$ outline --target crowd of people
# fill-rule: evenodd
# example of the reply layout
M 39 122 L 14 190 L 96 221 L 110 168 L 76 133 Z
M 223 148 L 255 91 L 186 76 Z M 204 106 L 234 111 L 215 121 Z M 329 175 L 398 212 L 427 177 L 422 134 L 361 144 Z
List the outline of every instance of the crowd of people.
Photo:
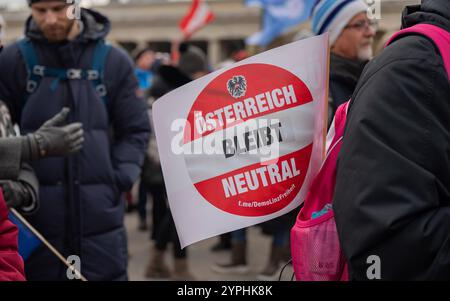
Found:
M 105 42 L 111 25 L 107 17 L 93 10 L 81 9 L 81 19 L 68 19 L 66 12 L 68 4 L 60 0 L 29 0 L 31 15 L 25 23 L 25 37 L 5 47 L 0 55 L 0 241 L 0 280 L 67 280 L 66 267 L 45 245 L 38 246 L 27 259 L 17 255 L 17 230 L 7 217 L 7 207 L 16 209 L 65 256 L 76 255 L 81 258 L 83 275 L 90 280 L 127 280 L 127 239 L 124 223 L 125 206 L 124 195 L 138 182 L 139 231 L 149 231 L 150 247 L 145 275 L 149 279 L 195 280 L 189 261 L 189 247 L 182 250 L 168 203 L 152 120 L 152 104 L 165 94 L 213 71 L 205 51 L 187 42 L 174 42 L 172 53 L 161 53 L 150 47 L 137 48 L 130 54 Z M 362 0 L 320 0 L 313 11 L 310 32 L 303 37 L 330 32 L 329 126 L 338 107 L 351 99 L 343 145 L 339 158 L 333 207 L 342 248 L 348 263 L 351 280 L 366 280 L 366 258 L 371 254 L 379 254 L 383 261 L 383 280 L 450 279 L 450 210 L 450 88 L 448 70 L 450 64 L 429 39 L 414 34 L 400 38 L 374 56 L 373 44 L 377 29 L 377 21 L 368 17 L 368 5 Z M 270 256 L 257 277 L 261 280 L 277 280 L 282 267 L 290 260 L 290 230 L 298 213 L 298 209 L 261 225 L 261 232 L 271 237 Z M 247 229 L 241 229 L 220 236 L 210 252 L 227 252 L 231 260 L 210 264 L 213 272 L 233 275 L 249 273 Z M 447 32 L 442 37 L 450 51 L 450 2 L 446 0 L 423 0 L 420 5 L 406 7 L 402 17 L 402 29 L 423 23 L 437 26 Z M 226 67 L 249 56 L 244 48 L 237 46 L 217 68 Z M 169 267 L 165 260 L 171 246 L 173 267 Z M 1 30 L 6 26 L 0 19 Z

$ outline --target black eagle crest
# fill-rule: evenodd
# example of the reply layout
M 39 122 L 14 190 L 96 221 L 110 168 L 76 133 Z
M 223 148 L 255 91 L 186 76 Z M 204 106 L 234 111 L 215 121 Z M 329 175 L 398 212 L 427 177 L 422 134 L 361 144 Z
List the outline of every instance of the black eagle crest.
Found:
M 247 84 L 246 80 L 244 76 L 238 75 L 239 76 L 235 76 L 227 82 L 227 87 L 230 94 L 233 98 L 239 98 L 245 95 L 247 88 Z

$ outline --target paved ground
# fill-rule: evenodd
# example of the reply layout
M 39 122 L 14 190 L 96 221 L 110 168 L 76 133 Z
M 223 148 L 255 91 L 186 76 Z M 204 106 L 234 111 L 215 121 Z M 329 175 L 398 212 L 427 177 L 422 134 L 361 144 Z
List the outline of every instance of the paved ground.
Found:
M 210 267 L 214 262 L 224 262 L 228 261 L 229 256 L 228 252 L 213 253 L 209 251 L 211 246 L 216 242 L 216 238 L 205 240 L 189 246 L 189 261 L 192 273 L 198 280 L 217 281 L 236 281 L 257 280 L 257 275 L 264 267 L 268 258 L 270 249 L 270 238 L 261 234 L 258 226 L 250 228 L 248 237 L 249 241 L 248 258 L 251 268 L 251 272 L 245 275 L 221 275 L 212 271 Z M 129 276 L 132 281 L 147 281 L 153 279 L 146 279 L 144 276 L 145 269 L 148 262 L 150 249 L 149 232 L 141 232 L 137 230 L 138 219 L 136 213 L 129 213 L 126 217 L 126 225 L 128 230 L 129 252 L 130 256 L 129 265 Z M 283 273 L 282 280 L 290 280 L 293 270 L 289 265 Z M 168 255 L 167 259 L 168 265 L 172 263 Z

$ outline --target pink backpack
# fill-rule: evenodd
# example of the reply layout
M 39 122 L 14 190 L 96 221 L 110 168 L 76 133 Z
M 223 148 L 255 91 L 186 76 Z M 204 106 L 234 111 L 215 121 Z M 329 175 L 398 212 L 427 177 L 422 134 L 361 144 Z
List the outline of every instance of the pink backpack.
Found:
M 327 141 L 327 154 L 320 170 L 311 185 L 303 206 L 291 231 L 291 245 L 292 261 L 297 281 L 349 281 L 348 272 L 346 260 L 341 249 L 333 211 L 332 204 L 336 179 L 337 161 L 342 142 L 350 100 L 338 108 L 328 134 Z M 393 35 L 386 45 L 388 45 L 401 36 L 416 34 L 424 35 L 432 40 L 438 48 L 442 56 L 448 74 L 450 74 L 450 33 L 436 26 L 425 24 L 420 24 L 400 31 Z

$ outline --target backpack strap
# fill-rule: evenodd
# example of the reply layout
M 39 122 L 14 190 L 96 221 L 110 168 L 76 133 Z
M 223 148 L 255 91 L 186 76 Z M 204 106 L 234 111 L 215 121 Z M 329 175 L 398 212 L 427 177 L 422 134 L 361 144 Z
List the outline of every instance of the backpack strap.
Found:
M 37 89 L 43 77 L 48 77 L 55 78 L 50 87 L 50 91 L 55 91 L 58 85 L 61 80 L 70 80 L 83 79 L 91 81 L 93 84 L 95 89 L 107 107 L 108 107 L 107 94 L 106 86 L 104 84 L 104 68 L 107 56 L 111 48 L 111 44 L 106 44 L 104 40 L 99 40 L 96 45 L 93 54 L 92 68 L 88 70 L 78 69 L 70 69 L 50 68 L 39 64 L 37 53 L 30 39 L 24 38 L 17 43 L 24 59 L 28 75 L 26 87 L 26 94 L 24 98 L 24 105 L 31 94 L 33 94 Z
M 93 57 L 92 70 L 88 70 L 88 80 L 91 80 L 94 85 L 94 87 L 97 92 L 103 100 L 107 108 L 108 107 L 107 90 L 104 84 L 104 68 L 106 63 L 106 59 L 111 49 L 111 45 L 107 43 L 103 40 L 99 40 L 95 48 Z
M 399 38 L 408 35 L 415 34 L 419 34 L 431 39 L 438 49 L 443 59 L 449 80 L 450 80 L 450 33 L 447 31 L 437 26 L 429 24 L 417 24 L 417 25 L 401 30 L 394 34 L 386 44 L 385 47 L 386 47 Z
M 32 93 L 34 93 L 39 85 L 43 75 L 44 75 L 44 67 L 40 65 L 39 66 L 37 54 L 34 47 L 32 43 L 28 38 L 24 38 L 18 42 L 18 46 L 24 60 L 27 72 L 26 95 L 25 96 L 24 103 Z

